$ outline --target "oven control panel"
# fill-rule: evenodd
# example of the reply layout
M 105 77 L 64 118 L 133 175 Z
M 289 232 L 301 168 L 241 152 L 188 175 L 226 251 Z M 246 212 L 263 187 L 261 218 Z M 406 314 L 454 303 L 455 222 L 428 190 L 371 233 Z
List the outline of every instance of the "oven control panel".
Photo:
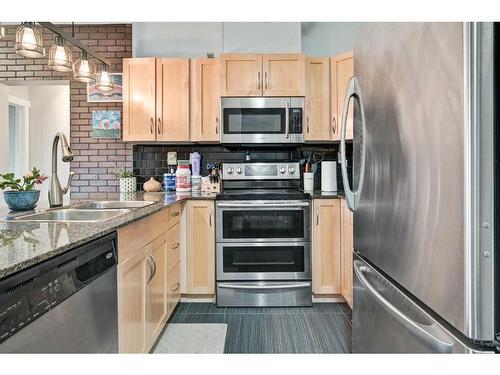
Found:
M 223 163 L 223 180 L 256 180 L 293 179 L 300 179 L 299 162 L 257 162 L 253 163 Z

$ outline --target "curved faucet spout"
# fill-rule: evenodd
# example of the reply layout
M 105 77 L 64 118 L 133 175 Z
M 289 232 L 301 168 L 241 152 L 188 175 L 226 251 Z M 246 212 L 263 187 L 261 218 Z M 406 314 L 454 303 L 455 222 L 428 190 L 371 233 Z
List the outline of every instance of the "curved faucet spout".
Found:
M 52 163 L 51 184 L 49 190 L 49 199 L 50 207 L 62 206 L 63 199 L 62 198 L 64 194 L 68 191 L 73 177 L 75 172 L 70 172 L 67 185 L 67 186 L 62 189 L 60 184 L 57 172 L 57 146 L 59 141 L 61 142 L 62 152 L 62 162 L 68 162 L 73 160 L 74 156 L 72 152 L 66 137 L 62 132 L 57 132 L 55 136 L 53 141 L 52 152 Z

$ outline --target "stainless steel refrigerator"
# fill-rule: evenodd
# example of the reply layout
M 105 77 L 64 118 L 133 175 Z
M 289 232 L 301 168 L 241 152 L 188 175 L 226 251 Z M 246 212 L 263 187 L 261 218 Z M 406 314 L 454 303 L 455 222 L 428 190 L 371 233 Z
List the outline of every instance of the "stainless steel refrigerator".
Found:
M 498 221 L 495 194 L 499 177 L 496 120 L 495 69 L 496 33 L 494 23 L 373 23 L 366 26 L 357 39 L 354 48 L 354 76 L 349 82 L 342 122 L 341 159 L 343 182 L 348 205 L 354 213 L 353 352 L 426 353 L 496 351 L 500 346 L 500 297 L 499 252 L 495 252 Z M 345 135 L 347 111 L 354 111 L 353 176 L 347 174 Z

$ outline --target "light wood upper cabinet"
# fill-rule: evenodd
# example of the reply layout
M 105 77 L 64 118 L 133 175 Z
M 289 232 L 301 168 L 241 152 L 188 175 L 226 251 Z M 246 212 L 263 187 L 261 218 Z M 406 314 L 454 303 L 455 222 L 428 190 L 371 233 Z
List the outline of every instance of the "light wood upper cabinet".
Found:
M 157 129 L 157 140 L 162 141 L 189 141 L 189 59 L 156 59 L 156 75 L 157 81 L 156 86 L 157 90 L 156 97 Z
M 167 292 L 166 288 L 167 282 L 167 266 L 166 262 L 167 248 L 167 234 L 165 233 L 154 240 L 148 247 L 148 254 L 149 259 L 147 258 L 149 274 L 146 283 L 146 318 L 147 324 L 146 333 L 147 343 L 148 347 L 152 347 L 162 330 L 167 317 Z
M 220 141 L 220 92 L 219 83 L 220 79 L 219 66 L 219 59 L 194 59 L 191 65 L 191 141 L 202 141 L 209 142 Z
M 220 92 L 221 96 L 262 96 L 262 55 L 256 54 L 220 54 L 220 60 L 221 88 Z
M 187 235 L 187 265 L 186 269 L 187 275 L 187 294 L 215 294 L 215 232 L 214 209 L 214 200 L 193 200 L 187 202 L 187 225 L 191 233 Z
M 305 70 L 306 82 L 305 113 L 304 127 L 305 125 L 305 132 L 304 136 L 306 141 L 321 141 L 330 140 L 333 134 L 330 122 L 330 58 L 326 57 L 310 58 L 306 58 L 306 72 Z
M 352 295 L 353 273 L 353 214 L 349 209 L 345 200 L 341 199 L 341 263 L 342 261 L 341 293 L 348 303 L 352 309 Z
M 340 140 L 340 133 L 344 102 L 346 92 L 349 79 L 353 76 L 354 72 L 353 59 L 352 51 L 332 58 L 331 59 L 331 111 L 333 131 L 333 140 Z M 347 122 L 346 135 L 346 139 L 353 139 L 353 106 L 351 104 Z
M 305 56 L 302 54 L 267 54 L 262 56 L 263 84 L 263 96 L 305 96 Z
M 156 108 L 155 69 L 155 58 L 125 58 L 123 62 L 123 141 L 154 141 L 156 138 L 155 106 Z
M 137 252 L 118 265 L 117 270 L 118 303 L 119 347 L 119 353 L 143 353 L 147 351 L 146 334 L 146 266 L 147 248 Z
M 341 291 L 341 253 L 340 216 L 340 199 L 315 199 L 313 202 L 313 236 L 312 240 L 313 254 L 313 292 L 316 294 L 339 294 Z

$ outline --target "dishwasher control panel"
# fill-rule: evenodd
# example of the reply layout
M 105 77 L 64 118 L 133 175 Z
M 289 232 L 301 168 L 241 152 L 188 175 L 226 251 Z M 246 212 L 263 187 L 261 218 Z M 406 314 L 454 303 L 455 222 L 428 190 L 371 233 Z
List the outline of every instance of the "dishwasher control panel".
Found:
M 22 287 L 30 286 L 29 293 L 16 293 L 16 289 L 2 297 L 6 300 L 0 302 L 0 343 L 28 324 L 74 293 L 77 288 L 71 276 L 66 273 L 54 279 L 39 285 L 29 285 L 33 282 L 26 281 Z M 19 290 L 23 289 L 19 286 Z

